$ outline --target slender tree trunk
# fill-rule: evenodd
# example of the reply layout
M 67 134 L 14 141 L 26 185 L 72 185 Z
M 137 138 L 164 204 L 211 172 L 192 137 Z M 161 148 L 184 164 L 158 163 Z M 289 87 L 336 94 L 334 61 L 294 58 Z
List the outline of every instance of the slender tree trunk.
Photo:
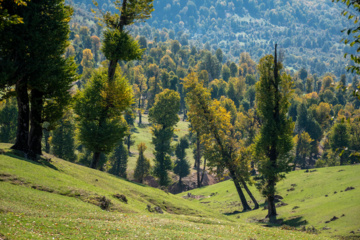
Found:
M 93 159 L 90 165 L 90 168 L 96 169 L 98 164 L 100 160 L 100 154 L 102 153 L 98 152 L 94 152 L 93 157 Z
M 276 212 L 275 202 L 275 198 L 274 193 L 270 193 L 267 197 L 268 207 L 268 213 L 269 221 L 272 223 L 276 223 L 277 211 Z M 273 180 L 269 180 L 268 183 L 268 185 L 274 187 L 275 185 L 275 181 Z
M 250 197 L 254 204 L 255 205 L 253 210 L 258 209 L 259 207 L 259 205 L 257 201 L 251 192 L 247 185 L 245 181 L 241 178 L 240 181 L 242 185 L 246 191 L 247 193 Z
M 108 79 L 109 83 L 112 82 L 113 82 L 115 75 L 117 65 L 117 61 L 115 60 L 110 60 L 109 66 L 108 69 Z
M 199 189 L 201 187 L 200 174 L 200 161 L 201 157 L 200 150 L 200 137 L 198 133 L 197 132 L 196 144 L 197 148 L 196 155 L 196 159 L 197 165 L 196 163 L 197 167 L 196 165 L 197 171 L 197 183 Z
M 131 134 L 129 134 L 128 137 L 127 142 L 128 154 L 130 155 L 131 140 Z
M 233 180 L 234 184 L 236 188 L 242 204 L 243 206 L 243 211 L 250 211 L 251 209 L 246 200 L 246 198 L 241 188 L 237 178 L 234 171 L 229 169 L 230 171 L 230 175 Z
M 185 106 L 183 112 L 184 112 L 183 116 L 183 120 L 184 122 L 187 118 L 187 111 Z
M 141 99 L 142 95 L 140 94 L 138 106 L 139 110 L 138 109 L 139 119 L 139 124 L 142 124 L 142 120 L 141 107 Z
M 204 156 L 204 164 L 201 178 L 200 182 L 202 185 L 204 177 L 205 173 L 206 165 L 206 159 Z
M 34 160 L 36 160 L 37 156 L 42 154 L 42 149 L 41 144 L 43 131 L 42 126 L 42 121 L 43 99 L 43 93 L 37 89 L 33 89 L 31 92 L 31 109 L 30 114 L 31 126 L 29 138 L 29 157 Z
M 15 143 L 11 148 L 17 150 L 22 151 L 27 154 L 29 149 L 28 145 L 29 129 L 29 117 L 30 113 L 29 104 L 29 98 L 27 88 L 27 84 L 22 82 L 20 79 L 16 84 L 15 89 L 17 97 L 18 113 L 17 131 Z

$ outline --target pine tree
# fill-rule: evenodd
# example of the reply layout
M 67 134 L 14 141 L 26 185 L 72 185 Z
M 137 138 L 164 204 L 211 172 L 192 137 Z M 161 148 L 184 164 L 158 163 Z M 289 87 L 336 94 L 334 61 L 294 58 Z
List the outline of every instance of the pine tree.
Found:
M 149 119 L 153 124 L 153 137 L 152 141 L 155 146 L 155 158 L 154 175 L 159 177 L 159 183 L 161 186 L 165 186 L 169 184 L 170 179 L 169 179 L 167 171 L 172 169 L 172 162 L 170 156 L 171 150 L 171 142 L 173 135 L 174 130 L 174 126 L 179 120 L 178 114 L 180 107 L 180 98 L 179 94 L 172 90 L 166 89 L 161 93 L 156 96 L 155 104 L 149 111 Z
M 71 110 L 70 112 L 69 110 L 64 117 L 60 120 L 58 125 L 59 125 L 52 133 L 51 139 L 52 153 L 56 156 L 65 160 L 67 160 L 73 162 L 76 160 L 75 149 L 75 125 Z
M 141 183 L 143 183 L 143 179 L 149 174 L 150 170 L 150 162 L 144 155 L 144 153 L 147 148 L 145 144 L 146 143 L 140 143 L 138 146 L 139 156 L 137 160 L 136 167 L 134 173 L 134 178 Z
M 2 8 L 7 9 L 9 14 L 18 16 L 22 18 L 23 24 L 15 24 L 7 25 L 0 30 L 0 46 L 1 52 L 0 67 L 0 71 L 4 77 L 0 81 L 0 88 L 15 85 L 18 107 L 18 122 L 16 142 L 12 148 L 28 153 L 28 157 L 35 159 L 37 154 L 41 154 L 42 124 L 46 122 L 54 123 L 62 116 L 64 108 L 70 102 L 70 95 L 69 90 L 73 81 L 76 80 L 75 73 L 75 67 L 72 60 L 62 58 L 62 56 L 68 44 L 69 27 L 68 23 L 72 12 L 71 8 L 65 5 L 64 0 L 45 0 L 43 1 L 29 1 L 24 5 L 19 5 L 13 1 L 2 1 Z M 31 118 L 31 129 L 29 130 L 30 116 Z
M 126 179 L 127 177 L 127 171 L 128 153 L 127 149 L 125 146 L 123 141 L 121 140 L 118 145 L 115 149 L 113 154 L 111 158 L 112 160 L 112 167 L 110 171 L 109 172 L 113 174 L 121 177 Z
M 259 136 L 256 141 L 255 146 L 255 152 L 260 160 L 259 165 L 259 170 L 263 178 L 262 194 L 266 197 L 268 204 L 268 217 L 272 223 L 276 222 L 275 193 L 275 186 L 277 181 L 284 176 L 284 172 L 289 171 L 289 162 L 288 153 L 292 148 L 292 134 L 293 128 L 291 119 L 287 118 L 292 81 L 290 76 L 285 73 L 281 76 L 278 75 L 283 66 L 277 60 L 277 52 L 275 47 L 275 57 L 268 55 L 262 58 L 259 63 L 260 81 L 256 84 L 257 92 L 257 112 L 262 122 Z
M 177 159 L 175 162 L 174 173 L 178 175 L 179 177 L 179 185 L 182 186 L 182 182 L 181 181 L 182 179 L 190 174 L 190 167 L 191 167 L 189 163 L 186 159 L 186 154 L 185 150 L 189 147 L 189 144 L 186 138 L 181 138 L 179 143 L 176 146 L 175 154 L 177 158 Z

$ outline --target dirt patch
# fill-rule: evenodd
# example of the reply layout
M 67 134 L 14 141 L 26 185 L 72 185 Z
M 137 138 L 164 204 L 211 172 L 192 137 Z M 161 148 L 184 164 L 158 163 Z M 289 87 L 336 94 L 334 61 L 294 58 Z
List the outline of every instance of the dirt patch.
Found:
M 127 205 L 128 201 L 125 195 L 120 194 L 116 194 L 114 195 L 113 196 L 118 199 L 122 202 L 126 203 Z
M 101 209 L 105 210 L 109 210 L 111 204 L 111 200 L 106 198 L 105 196 L 104 196 L 100 198 L 99 201 L 99 205 Z
M 192 198 L 193 199 L 198 199 L 196 200 L 201 199 L 206 197 L 203 195 L 194 195 L 190 193 L 186 194 L 188 195 L 183 196 L 184 199 L 188 199 Z
M 18 178 L 14 175 L 9 174 L 5 173 L 0 173 L 0 181 L 7 182 L 8 182 L 15 185 L 27 185 L 28 183 L 23 180 Z
M 155 212 L 162 214 L 164 213 L 160 207 L 156 206 L 152 208 L 150 204 L 147 205 L 147 209 L 150 213 L 151 212 L 157 213 Z
M 54 192 L 54 190 L 43 186 L 37 185 L 39 186 L 36 185 L 31 186 L 32 189 L 34 189 L 47 192 L 52 193 Z
M 182 185 L 180 186 L 178 182 L 177 182 L 168 187 L 170 193 L 175 194 L 181 193 L 182 192 L 191 190 L 197 188 L 197 173 L 195 172 L 186 177 L 182 179 Z M 206 172 L 205 171 L 202 185 L 203 186 L 207 186 L 215 184 L 219 182 L 215 176 Z M 178 178 L 176 178 L 176 181 L 178 181 Z
M 155 178 L 152 176 L 146 176 L 144 179 L 143 183 L 147 185 L 152 187 L 157 188 L 159 187 L 159 185 Z

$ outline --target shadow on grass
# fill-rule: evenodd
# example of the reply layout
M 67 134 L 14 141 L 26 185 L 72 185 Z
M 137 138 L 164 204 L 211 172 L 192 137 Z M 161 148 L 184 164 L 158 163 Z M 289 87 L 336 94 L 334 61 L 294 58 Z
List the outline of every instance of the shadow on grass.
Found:
M 24 153 L 16 150 L 9 150 L 5 155 L 9 156 L 13 158 L 14 158 L 34 164 L 39 166 L 48 167 L 57 171 L 58 171 L 58 168 L 53 165 L 49 160 L 45 159 L 42 157 L 39 158 L 39 160 L 35 161 L 30 160 L 24 157 L 20 157 L 24 155 Z
M 287 225 L 293 227 L 297 227 L 305 225 L 309 224 L 308 223 L 302 216 L 299 216 L 292 218 L 282 222 L 284 223 L 282 224 Z
M 223 214 L 227 216 L 235 215 L 241 213 L 242 213 L 242 212 L 235 210 L 234 212 L 224 213 Z

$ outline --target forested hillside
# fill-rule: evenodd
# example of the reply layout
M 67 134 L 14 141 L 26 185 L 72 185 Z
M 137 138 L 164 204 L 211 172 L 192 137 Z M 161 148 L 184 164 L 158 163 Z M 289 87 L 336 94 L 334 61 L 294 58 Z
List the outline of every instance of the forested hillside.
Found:
M 252 58 L 257 61 L 264 55 L 272 52 L 274 44 L 278 43 L 284 51 L 285 63 L 287 68 L 297 70 L 303 67 L 307 68 L 311 73 L 321 75 L 327 72 L 332 72 L 338 77 L 346 71 L 341 67 L 347 63 L 343 58 L 343 53 L 356 51 L 339 43 L 343 36 L 341 31 L 349 25 L 349 21 L 340 15 L 341 11 L 346 9 L 345 5 L 336 4 L 328 0 L 317 1 L 313 0 L 300 1 L 288 0 L 269 1 L 265 0 L 210 0 L 204 1 L 174 0 L 172 1 L 154 1 L 154 11 L 150 20 L 145 25 L 140 34 L 150 40 L 157 38 L 159 42 L 169 39 L 178 39 L 183 46 L 189 44 L 201 48 L 205 47 L 214 51 L 221 47 L 225 55 L 224 61 L 238 59 L 242 51 L 249 52 Z M 73 2 L 83 9 L 89 10 L 94 7 L 90 0 L 76 0 Z M 111 1 L 101 0 L 98 5 L 105 11 L 115 11 L 114 6 Z M 149 31 L 153 27 L 158 31 Z
M 262 221 L 272 226 L 286 225 L 278 214 L 279 186 L 290 171 L 313 173 L 318 168 L 349 165 L 349 169 L 360 162 L 360 57 L 359 36 L 355 36 L 359 30 L 360 4 L 356 1 L 337 0 L 332 1 L 271 1 L 253 0 L 215 1 L 211 0 L 195 1 L 120 0 L 110 1 L 67 1 L 63 0 L 21 1 L 2 0 L 0 4 L 0 19 L 6 19 L 0 25 L 0 143 L 0 164 L 6 161 L 6 172 L 0 171 L 0 178 L 18 183 L 23 176 L 33 177 L 31 167 L 26 162 L 51 168 L 48 175 L 60 173 L 53 159 L 58 158 L 93 169 L 80 168 L 84 179 L 96 173 L 113 179 L 120 178 L 139 185 L 145 184 L 162 190 L 169 194 L 191 190 L 231 179 L 232 189 L 228 188 L 238 201 L 236 208 L 246 212 L 257 212 L 263 205 L 267 211 Z M 341 177 L 335 179 L 338 189 L 323 186 L 328 190 L 355 190 L 348 200 L 349 215 L 358 204 L 357 185 L 343 189 Z M 19 168 L 14 177 L 10 164 L 13 158 L 18 158 Z M 352 62 L 349 66 L 343 52 L 349 52 Z M 341 17 L 341 10 L 348 7 L 350 14 Z M 294 182 L 287 191 L 294 191 L 298 183 Z M 322 201 L 319 195 L 314 202 Z M 107 204 L 106 197 L 99 199 Z M 342 35 L 343 28 L 348 30 Z

